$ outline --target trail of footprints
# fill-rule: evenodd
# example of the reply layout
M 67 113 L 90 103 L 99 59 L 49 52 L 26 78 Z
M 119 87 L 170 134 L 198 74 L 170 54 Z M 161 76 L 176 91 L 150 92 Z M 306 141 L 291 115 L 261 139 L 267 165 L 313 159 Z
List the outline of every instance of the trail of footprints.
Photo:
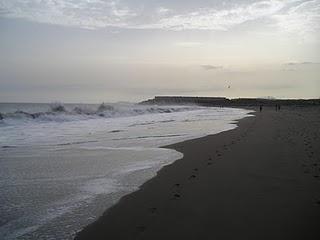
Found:
M 311 176 L 316 180 L 320 180 L 320 158 L 317 158 L 320 154 L 318 151 L 320 150 L 319 146 L 320 140 L 320 127 L 319 122 L 309 121 L 307 117 L 300 115 L 300 117 L 303 117 L 306 124 L 300 132 L 294 131 L 294 128 L 289 129 L 294 132 L 301 140 L 303 145 L 303 149 L 306 157 L 302 161 L 301 166 L 305 174 L 309 174 Z M 320 198 L 315 198 L 314 201 L 317 206 L 320 206 Z
M 228 150 L 231 146 L 242 140 L 242 138 L 246 137 L 250 131 L 250 129 L 254 126 L 254 122 L 249 128 L 242 133 L 238 139 L 233 140 L 228 144 L 224 144 L 220 147 L 220 151 L 219 149 L 214 151 L 215 158 L 210 155 L 205 161 L 205 165 L 208 167 L 214 164 L 214 159 L 217 160 L 222 157 L 223 153 Z M 175 185 L 174 183 L 174 190 L 172 194 L 171 200 L 177 200 L 181 199 L 182 196 L 181 191 L 181 187 L 182 187 L 180 183 L 176 183 Z M 192 172 L 187 179 L 189 181 L 193 181 L 198 179 L 199 177 L 199 171 L 200 173 L 199 167 L 194 167 L 196 168 L 193 168 Z
M 223 144 L 220 148 L 220 149 L 214 151 L 212 155 L 208 156 L 208 158 L 204 161 L 204 165 L 205 167 L 209 167 L 222 157 L 223 153 L 228 150 L 233 145 L 240 141 L 247 136 L 253 126 L 254 122 L 250 127 L 241 134 L 239 138 L 233 140 L 228 144 Z M 182 199 L 183 195 L 182 196 L 182 191 L 183 187 L 181 183 L 174 183 L 172 186 L 171 194 L 169 198 L 170 201 L 178 201 Z M 186 178 L 186 184 L 191 183 L 195 181 L 199 178 L 200 168 L 201 167 L 196 166 L 190 171 L 190 175 Z M 150 216 L 155 216 L 160 213 L 158 208 L 153 206 L 153 207 L 148 208 L 148 213 L 149 211 Z M 136 228 L 139 233 L 143 233 L 148 228 L 144 225 L 140 225 L 136 227 Z
M 295 145 L 302 144 L 302 148 L 304 152 L 305 157 L 301 161 L 302 172 L 311 176 L 316 180 L 320 180 L 320 158 L 315 157 L 320 155 L 320 144 L 319 146 L 320 140 L 320 126 L 319 121 L 311 121 L 307 115 L 298 114 L 298 117 L 306 124 L 302 129 L 298 129 L 293 125 L 287 128 L 287 137 L 284 139 L 290 144 Z M 320 206 L 320 198 L 315 197 L 314 202 L 317 206 Z M 298 138 L 302 141 L 299 143 L 293 140 Z M 297 138 L 293 138 L 294 135 Z
M 251 129 L 255 126 L 256 122 L 256 120 L 254 120 L 254 122 L 242 133 L 241 133 L 239 138 L 233 140 L 228 144 L 224 144 L 220 147 L 220 151 L 219 149 L 215 150 L 214 154 L 215 156 L 215 160 L 219 160 L 222 156 L 225 151 L 229 150 L 229 146 L 230 147 L 240 141 L 244 138 L 249 134 Z M 175 183 L 177 184 L 174 184 L 175 189 L 173 192 L 173 197 L 170 199 L 176 200 L 181 199 L 182 195 L 181 194 L 181 184 L 179 183 Z M 199 177 L 199 169 L 200 168 L 196 167 L 192 170 L 192 174 L 188 177 L 188 181 L 195 180 Z M 214 156 L 213 158 L 211 154 L 205 161 L 205 165 L 208 167 L 214 164 Z
M 298 136 L 303 138 L 304 150 L 306 153 L 309 161 L 301 164 L 304 170 L 304 173 L 313 174 L 313 177 L 320 180 L 320 159 L 315 159 L 314 149 L 312 145 L 313 142 L 319 142 L 319 133 L 315 132 L 311 132 L 305 127 L 301 132 L 296 130 L 294 127 L 290 127 L 286 130 L 288 134 L 279 134 L 274 138 L 283 138 L 290 144 L 295 144 L 292 137 L 294 135 Z M 223 153 L 229 149 L 233 145 L 247 137 L 251 130 L 256 124 L 256 120 L 250 126 L 239 135 L 239 137 L 233 140 L 228 144 L 224 144 L 205 160 L 205 166 L 209 167 L 211 166 L 222 157 Z M 171 195 L 169 200 L 174 201 L 178 201 L 182 199 L 182 189 L 183 187 L 181 183 L 176 183 L 172 185 Z M 190 174 L 187 178 L 186 184 L 191 183 L 199 178 L 200 168 L 197 166 L 192 169 Z M 160 211 L 155 207 L 150 207 L 148 210 L 151 216 L 156 216 Z M 146 225 L 137 226 L 137 232 L 143 233 L 146 229 Z M 316 205 L 320 206 L 320 199 L 315 199 Z
M 315 178 L 320 180 L 320 159 L 317 159 L 315 156 L 320 154 L 315 154 L 316 151 L 319 151 L 318 147 L 314 147 L 315 143 L 320 143 L 319 135 L 319 131 L 316 130 L 320 128 L 318 122 L 313 122 L 308 120 L 308 118 L 300 114 L 299 113 L 299 117 L 304 119 L 302 120 L 307 124 L 300 130 L 296 129 L 296 126 L 293 125 L 284 130 L 279 130 L 279 131 L 275 139 L 281 139 L 285 140 L 288 144 L 292 145 L 296 145 L 300 144 L 295 139 L 301 139 L 303 146 L 303 150 L 305 154 L 306 158 L 302 159 L 301 165 L 304 173 L 310 174 Z M 289 122 L 291 121 L 286 121 Z
M 303 142 L 304 146 L 304 150 L 307 156 L 307 159 L 302 164 L 303 170 L 304 168 L 304 173 L 308 173 L 312 174 L 314 178 L 320 178 L 320 159 L 316 159 L 315 154 L 314 155 L 315 150 L 313 146 L 312 141 L 308 135 L 304 135 Z

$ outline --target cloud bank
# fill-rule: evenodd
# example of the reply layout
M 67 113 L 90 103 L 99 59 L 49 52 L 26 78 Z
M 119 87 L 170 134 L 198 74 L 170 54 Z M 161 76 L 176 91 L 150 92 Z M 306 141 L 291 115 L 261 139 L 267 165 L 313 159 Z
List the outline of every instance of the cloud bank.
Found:
M 183 30 L 211 30 L 226 31 L 234 27 L 247 22 L 267 20 L 276 26 L 283 30 L 292 32 L 297 31 L 309 32 L 319 30 L 320 22 L 320 0 L 269 0 L 252 2 L 252 1 L 237 3 L 232 1 L 225 3 L 223 7 L 216 7 L 208 2 L 208 7 L 191 8 L 183 11 L 179 10 L 179 3 L 183 8 L 183 3 L 173 0 L 178 7 L 172 9 L 168 6 L 156 6 L 150 1 L 141 1 L 138 3 L 133 3 L 128 0 L 31 0 L 27 1 L 23 0 L 0 0 L 0 16 L 10 18 L 21 18 L 37 22 L 92 29 L 112 27 L 131 29 L 158 29 L 178 31 Z

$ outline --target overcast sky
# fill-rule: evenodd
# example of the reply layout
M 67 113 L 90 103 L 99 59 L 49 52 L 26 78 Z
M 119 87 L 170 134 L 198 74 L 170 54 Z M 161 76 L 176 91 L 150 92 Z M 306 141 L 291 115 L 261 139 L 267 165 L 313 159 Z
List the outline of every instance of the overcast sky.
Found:
M 138 101 L 157 95 L 176 95 L 246 97 L 308 98 L 320 98 L 320 0 L 268 0 L 264 1 L 242 0 L 223 1 L 219 0 L 65 0 L 0 0 L 0 102 L 49 102 L 56 101 L 67 102 Z

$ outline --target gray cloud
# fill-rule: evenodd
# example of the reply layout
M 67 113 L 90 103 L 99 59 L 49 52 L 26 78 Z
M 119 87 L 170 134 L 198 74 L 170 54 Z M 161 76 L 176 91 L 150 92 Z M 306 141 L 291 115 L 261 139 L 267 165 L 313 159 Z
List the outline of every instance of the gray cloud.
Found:
M 314 62 L 310 62 L 304 61 L 306 62 L 290 62 L 283 64 L 286 66 L 296 66 L 311 65 L 315 65 L 320 64 L 320 63 Z
M 222 66 L 208 65 L 201 65 L 201 67 L 205 70 L 210 71 L 208 70 L 213 70 L 222 69 L 223 67 Z

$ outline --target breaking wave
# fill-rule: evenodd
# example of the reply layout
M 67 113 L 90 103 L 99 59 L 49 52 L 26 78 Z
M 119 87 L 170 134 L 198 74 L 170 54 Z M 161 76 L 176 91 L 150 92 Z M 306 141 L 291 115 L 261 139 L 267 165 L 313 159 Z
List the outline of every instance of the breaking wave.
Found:
M 48 110 L 44 111 L 35 111 L 30 109 L 26 110 L 22 107 L 20 109 L 9 112 L 0 112 L 0 122 L 4 122 L 7 123 L 11 121 L 30 121 L 34 120 L 41 121 L 63 121 L 84 120 L 94 118 L 105 118 L 124 117 L 141 115 L 146 114 L 164 113 L 168 113 L 186 111 L 194 110 L 199 107 L 193 106 L 164 106 L 150 105 L 128 104 L 107 104 L 103 103 L 99 105 L 93 105 L 89 106 L 85 105 L 67 104 L 66 105 L 59 103 L 54 103 L 49 105 L 48 106 Z

